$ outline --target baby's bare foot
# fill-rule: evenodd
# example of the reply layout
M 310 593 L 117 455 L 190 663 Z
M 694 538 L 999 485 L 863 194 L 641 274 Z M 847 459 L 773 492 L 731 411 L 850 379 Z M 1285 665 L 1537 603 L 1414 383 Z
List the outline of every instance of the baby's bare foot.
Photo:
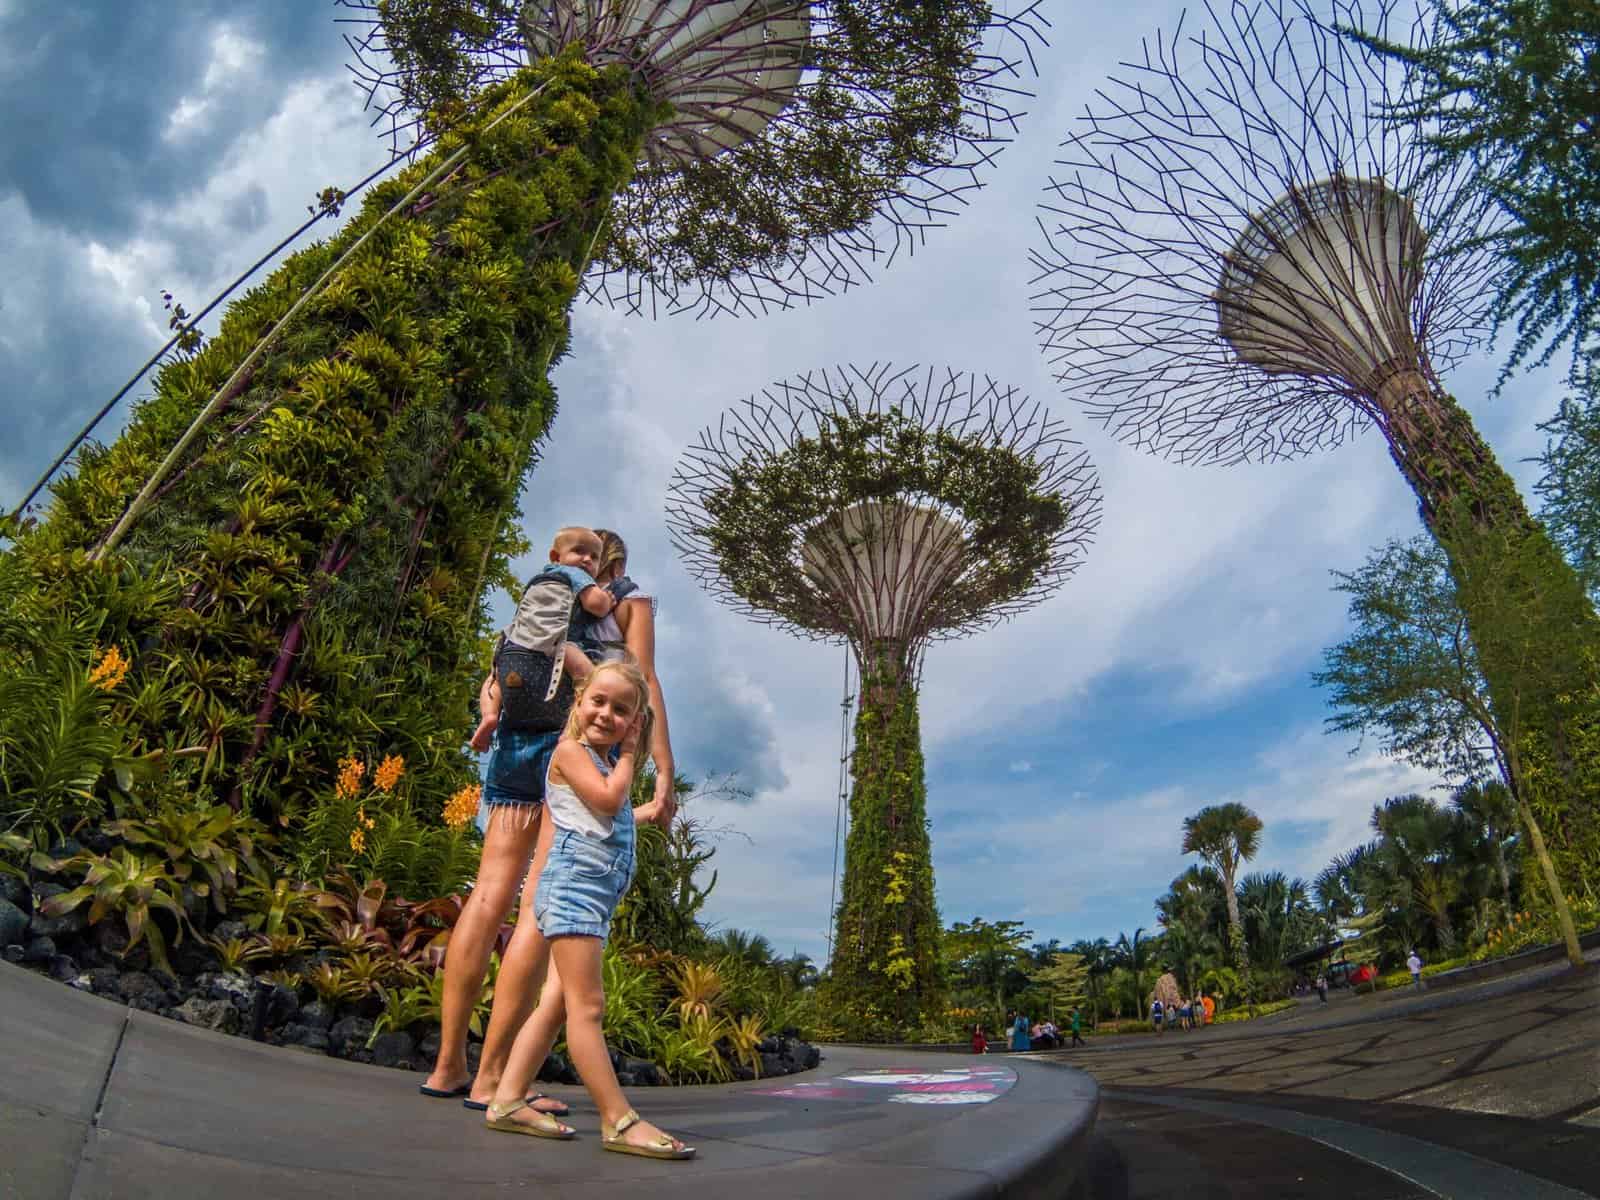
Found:
M 484 716 L 469 739 L 469 746 L 476 751 L 482 752 L 490 748 L 493 734 L 497 725 L 498 716 Z

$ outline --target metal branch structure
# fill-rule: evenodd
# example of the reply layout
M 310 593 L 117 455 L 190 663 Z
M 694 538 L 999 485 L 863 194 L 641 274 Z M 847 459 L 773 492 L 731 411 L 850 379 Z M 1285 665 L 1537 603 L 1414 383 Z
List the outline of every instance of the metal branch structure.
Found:
M 1079 566 L 1101 519 L 1098 481 L 1085 450 L 1043 406 L 993 379 L 941 368 L 876 364 L 812 372 L 772 385 L 729 410 L 686 451 L 670 482 L 667 518 L 676 547 L 693 575 L 719 600 L 754 618 L 811 638 L 848 641 L 860 667 L 861 691 L 852 759 L 851 817 L 830 974 L 839 1005 L 865 1034 L 899 1032 L 936 1011 L 939 998 L 938 915 L 934 905 L 916 694 L 922 656 L 930 641 L 969 636 L 1052 595 Z
M 607 220 L 585 286 L 589 295 L 628 311 L 754 314 L 801 304 L 857 286 L 916 247 L 960 209 L 1014 133 L 1047 25 L 1036 0 L 1006 14 L 982 0 L 936 0 L 916 5 L 848 0 L 562 0 L 544 4 L 472 0 L 452 5 L 452 27 L 436 28 L 437 0 L 338 0 L 347 11 L 355 75 L 377 117 L 402 144 L 414 138 L 416 123 L 509 80 L 540 58 L 575 52 L 595 68 L 621 68 L 660 112 L 637 149 L 632 181 L 608 201 Z
M 1401 65 L 1345 33 L 1362 29 L 1382 42 L 1425 44 L 1434 29 L 1423 10 L 1392 0 L 1237 0 L 1206 5 L 1196 21 L 1155 37 L 1102 86 L 1065 143 L 1038 211 L 1031 303 L 1039 344 L 1060 385 L 1118 438 L 1180 462 L 1226 464 L 1294 457 L 1336 444 L 1374 424 L 1419 502 L 1422 518 L 1448 553 L 1493 697 L 1501 737 L 1523 748 L 1518 785 L 1560 833 L 1567 885 L 1600 877 L 1594 805 L 1600 766 L 1583 760 L 1581 730 L 1600 719 L 1600 631 L 1583 589 L 1439 376 L 1488 335 L 1497 273 L 1511 268 L 1493 252 L 1505 216 L 1468 184 L 1466 163 L 1432 156 L 1427 125 L 1400 119 L 1419 84 Z

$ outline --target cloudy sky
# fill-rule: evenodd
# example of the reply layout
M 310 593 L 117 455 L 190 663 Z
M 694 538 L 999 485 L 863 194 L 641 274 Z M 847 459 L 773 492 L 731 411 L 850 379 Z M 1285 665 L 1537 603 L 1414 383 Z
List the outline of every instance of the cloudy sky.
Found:
M 713 604 L 674 559 L 661 514 L 666 483 L 684 446 L 724 408 L 773 380 L 845 362 L 933 363 L 986 373 L 1049 402 L 1091 449 L 1105 489 L 1103 525 L 1082 569 L 1056 597 L 1002 628 L 929 651 L 922 704 L 939 902 L 945 919 L 1021 919 L 1040 939 L 1107 936 L 1154 924 L 1152 901 L 1181 869 L 1180 820 L 1206 804 L 1242 800 L 1267 822 L 1256 867 L 1310 876 L 1334 854 L 1361 840 L 1374 802 L 1439 782 L 1324 731 L 1325 702 L 1308 678 L 1347 623 L 1328 571 L 1353 568 L 1381 540 L 1417 531 L 1414 502 L 1373 433 L 1318 458 L 1268 467 L 1197 469 L 1169 465 L 1111 441 L 1057 392 L 1033 343 L 1027 305 L 1032 218 L 1056 148 L 1104 75 L 1181 10 L 1176 0 L 1044 2 L 1054 24 L 1023 130 L 966 212 L 869 287 L 763 320 L 643 322 L 591 304 L 577 308 L 572 355 L 555 372 L 562 409 L 523 499 L 533 540 L 567 522 L 606 524 L 630 538 L 634 575 L 660 594 L 660 662 L 682 771 L 737 774 L 749 801 L 702 801 L 700 812 L 740 833 L 723 841 L 710 917 L 767 934 L 780 949 L 825 953 L 838 788 L 843 651 L 758 626 Z M 359 179 L 386 156 L 350 81 L 331 0 L 0 0 L 0 337 L 7 436 L 0 440 L 0 505 L 9 508 L 57 450 L 166 336 L 163 287 L 193 310 L 299 221 L 319 190 Z M 1530 376 L 1487 401 L 1494 365 L 1488 359 L 1459 368 L 1448 381 L 1524 488 L 1558 391 L 1552 375 Z

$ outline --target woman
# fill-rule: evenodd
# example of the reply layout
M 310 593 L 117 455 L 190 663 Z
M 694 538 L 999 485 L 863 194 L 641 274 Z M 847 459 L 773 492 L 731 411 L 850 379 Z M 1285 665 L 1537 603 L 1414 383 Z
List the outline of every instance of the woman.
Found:
M 477 1073 L 457 1094 L 465 1095 L 468 1108 L 483 1109 L 493 1099 L 516 1035 L 532 1013 L 535 997 L 553 1009 L 563 1005 L 559 979 L 552 969 L 545 987 L 545 964 L 535 945 L 537 929 L 531 908 L 552 838 L 540 838 L 536 822 L 530 847 L 538 845 L 524 883 L 516 932 L 503 955 Z M 599 629 L 600 640 L 631 657 L 645 677 L 655 718 L 650 733 L 650 756 L 655 764 L 656 780 L 652 800 L 634 810 L 635 822 L 669 826 L 676 809 L 673 794 L 674 768 L 664 699 L 655 668 L 655 600 L 640 588 L 624 597 Z M 463 953 L 466 1005 L 452 1014 L 451 962 L 446 959 L 445 1016 L 457 1016 L 456 1027 L 442 1021 L 440 1051 L 429 1087 L 448 1087 L 453 1079 L 466 1080 L 465 1047 L 466 1025 L 477 999 L 493 935 L 492 929 L 482 951 L 482 966 L 468 978 L 471 960 Z M 602 543 L 595 579 L 604 586 L 626 573 L 627 549 L 621 537 L 612 531 L 596 529 Z M 441 1075 L 440 1066 L 455 1066 L 446 1060 L 447 1036 L 457 1028 L 460 1048 L 459 1073 Z M 529 1100 L 536 1111 L 565 1116 L 566 1105 L 536 1095 Z M 512 898 L 507 893 L 501 907 L 494 908 L 496 930 Z M 544 1014 L 559 1027 L 560 1019 L 547 1009 Z M 620 638 L 609 635 L 612 621 Z M 449 950 L 454 951 L 457 934 L 453 933 Z

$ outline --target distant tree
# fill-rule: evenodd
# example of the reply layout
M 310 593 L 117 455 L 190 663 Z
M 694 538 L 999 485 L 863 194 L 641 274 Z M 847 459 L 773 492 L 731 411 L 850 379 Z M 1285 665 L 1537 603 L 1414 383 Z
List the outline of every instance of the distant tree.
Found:
M 1255 857 L 1263 824 L 1261 819 L 1246 806 L 1235 802 L 1207 807 L 1183 821 L 1182 851 L 1186 854 L 1196 854 L 1217 871 L 1222 881 L 1228 912 L 1228 930 L 1230 957 L 1241 970 L 1248 966 L 1244 935 L 1235 888 L 1239 865 Z
M 1473 781 L 1456 788 L 1450 800 L 1464 820 L 1477 832 L 1479 844 L 1487 855 L 1499 885 L 1503 914 L 1508 917 L 1513 910 L 1513 892 L 1507 845 L 1517 843 L 1518 825 L 1515 799 L 1502 781 Z
M 1089 969 L 1082 957 L 1076 954 L 1057 951 L 1051 953 L 1048 963 L 1033 966 L 1028 972 L 1029 982 L 1049 995 L 1050 1019 L 1054 1022 L 1058 1008 L 1068 1008 L 1080 1002 L 1086 994 Z
M 1600 354 L 1600 138 L 1600 6 L 1590 0 L 1432 0 L 1433 31 L 1419 48 L 1356 34 L 1357 39 L 1415 71 L 1421 85 L 1414 98 L 1391 111 L 1395 123 L 1427 128 L 1437 171 L 1469 170 L 1472 188 L 1495 203 L 1508 220 L 1497 240 L 1509 267 L 1498 286 L 1496 322 L 1516 324 L 1517 335 L 1505 373 L 1528 361 L 1545 362 L 1564 345 L 1571 344 L 1574 368 Z
M 775 952 L 770 941 L 765 935 L 743 931 L 735 928 L 727 928 L 716 933 L 710 940 L 709 947 L 713 953 L 752 967 L 766 967 L 775 963 Z
M 1589 372 L 1586 386 L 1580 394 L 1563 400 L 1554 418 L 1539 427 L 1550 439 L 1538 460 L 1545 470 L 1536 488 L 1543 502 L 1541 517 L 1583 581 L 1592 599 L 1600 596 L 1600 369 Z
M 1106 981 L 1114 965 L 1114 950 L 1108 939 L 1102 937 L 1097 939 L 1076 941 L 1069 948 L 1069 952 L 1079 956 L 1087 969 L 1086 988 L 1091 1007 L 1093 1023 L 1097 1025 L 1100 1017 L 1100 1006 L 1106 990 Z
M 1308 888 L 1301 878 L 1290 879 L 1281 871 L 1248 874 L 1239 883 L 1239 902 L 1252 966 L 1276 971 L 1282 967 L 1284 959 L 1319 942 L 1322 925 L 1312 905 Z
M 975 916 L 971 922 L 957 922 L 944 931 L 943 944 L 946 968 L 953 980 L 993 998 L 996 1009 L 1003 1013 L 1006 1008 L 1007 985 L 1010 974 L 1029 960 L 1027 943 L 1034 933 L 1018 921 L 1004 920 L 991 923 Z

